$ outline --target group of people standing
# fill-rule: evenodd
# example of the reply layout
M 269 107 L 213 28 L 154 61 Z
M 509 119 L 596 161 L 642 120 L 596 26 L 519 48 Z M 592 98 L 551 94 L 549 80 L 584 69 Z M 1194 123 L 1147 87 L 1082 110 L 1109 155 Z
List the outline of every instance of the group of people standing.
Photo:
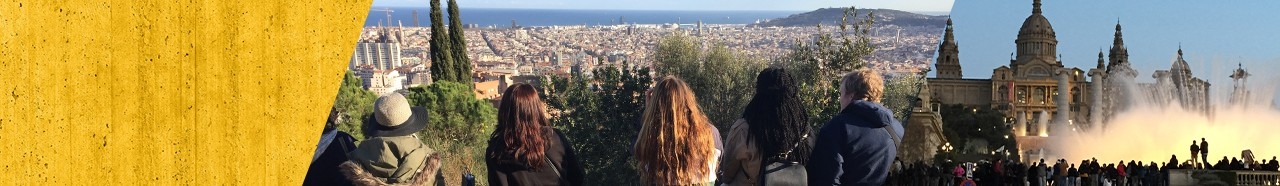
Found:
M 1280 167 L 1280 162 L 1277 161 L 1274 155 L 1270 161 L 1263 159 L 1255 159 L 1251 151 L 1247 150 L 1243 151 L 1240 159 L 1233 157 L 1230 160 L 1226 155 L 1220 160 L 1215 163 L 1210 163 L 1208 155 L 1208 145 L 1207 140 L 1201 138 L 1199 145 L 1193 140 L 1190 149 L 1192 158 L 1181 166 L 1190 169 L 1230 170 L 1248 170 L 1277 171 Z
M 842 110 L 816 132 L 810 125 L 810 118 L 798 95 L 798 81 L 783 68 L 767 68 L 757 76 L 754 96 L 729 131 L 727 140 L 722 141 L 717 129 L 699 108 L 692 88 L 678 77 L 663 77 L 647 92 L 645 109 L 631 153 L 638 163 L 636 176 L 643 185 L 884 185 L 903 133 L 903 127 L 893 116 L 891 111 L 878 103 L 883 92 L 883 79 L 878 72 L 867 69 L 850 72 L 841 77 L 839 103 Z M 367 137 L 357 147 L 351 136 L 331 128 L 326 128 L 304 184 L 405 185 L 442 185 L 440 154 L 423 144 L 415 134 L 426 126 L 427 116 L 424 108 L 409 106 L 403 95 L 392 93 L 381 97 L 374 103 L 374 115 L 367 119 L 363 131 Z M 551 126 L 545 106 L 533 85 L 518 83 L 506 89 L 498 106 L 498 123 L 488 142 L 485 155 L 489 185 L 583 185 L 584 169 L 568 138 Z M 328 122 L 339 123 L 341 118 L 333 111 Z
M 1197 169 L 1192 160 L 1180 161 L 1173 155 L 1168 162 L 1121 161 L 1114 163 L 1103 163 L 1095 159 L 1085 159 L 1078 163 L 1069 163 L 1064 159 L 1060 159 L 1049 165 L 1043 160 L 1025 164 L 1021 162 L 996 159 L 980 161 L 976 163 L 961 163 L 953 165 L 929 164 L 922 162 L 908 163 L 904 164 L 895 162 L 895 168 L 885 185 L 931 186 L 936 185 L 964 185 L 967 181 L 979 185 L 994 185 L 1017 186 L 1027 185 L 1040 186 L 1054 185 L 1071 186 L 1108 186 L 1113 185 L 1136 186 L 1154 186 L 1169 185 L 1170 170 Z M 1220 162 L 1202 168 L 1208 170 L 1231 171 L 1280 171 L 1280 162 L 1274 157 L 1268 161 L 1264 160 L 1254 165 L 1246 165 L 1244 160 L 1229 160 L 1224 156 Z

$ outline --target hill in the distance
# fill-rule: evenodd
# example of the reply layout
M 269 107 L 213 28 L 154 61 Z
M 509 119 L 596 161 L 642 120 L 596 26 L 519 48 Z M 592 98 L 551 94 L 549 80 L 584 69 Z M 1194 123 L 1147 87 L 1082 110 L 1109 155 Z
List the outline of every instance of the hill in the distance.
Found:
M 913 26 L 940 27 L 944 26 L 948 16 L 943 15 L 939 16 L 926 15 L 897 10 L 887 9 L 856 9 L 857 20 L 850 20 L 851 23 L 865 19 L 868 12 L 871 12 L 875 18 L 875 25 L 895 25 L 904 27 Z M 804 26 L 814 26 L 820 23 L 825 26 L 834 26 L 839 24 L 846 8 L 823 8 L 814 11 L 796 14 L 783 18 L 774 19 L 751 25 L 764 27 L 775 26 L 783 27 Z

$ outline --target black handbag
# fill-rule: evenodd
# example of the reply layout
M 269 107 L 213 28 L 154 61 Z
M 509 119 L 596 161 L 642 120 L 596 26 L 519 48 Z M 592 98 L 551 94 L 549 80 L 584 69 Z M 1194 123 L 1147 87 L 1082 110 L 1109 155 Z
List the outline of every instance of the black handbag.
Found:
M 476 183 L 475 177 L 471 172 L 468 167 L 464 167 L 464 173 L 462 174 L 461 181 L 461 186 L 474 186 Z
M 758 185 L 807 185 L 807 171 L 804 165 L 794 161 L 781 162 L 766 160 L 770 158 L 765 158 L 764 164 L 761 168 L 757 181 Z M 806 134 L 789 150 L 779 154 L 780 159 L 786 159 L 789 154 L 802 143 L 806 142 L 808 134 Z

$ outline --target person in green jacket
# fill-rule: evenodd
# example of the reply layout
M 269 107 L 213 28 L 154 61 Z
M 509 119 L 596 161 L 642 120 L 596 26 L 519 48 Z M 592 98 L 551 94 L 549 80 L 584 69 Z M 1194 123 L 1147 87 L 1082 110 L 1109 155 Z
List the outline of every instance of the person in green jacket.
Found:
M 374 114 L 364 122 L 363 130 L 367 139 L 363 140 L 354 151 L 349 154 L 351 160 L 342 164 L 340 168 L 346 177 L 352 181 L 354 185 L 443 185 L 443 176 L 439 171 L 441 164 L 439 155 L 420 141 L 416 133 L 424 129 L 428 120 L 426 108 L 410 106 L 404 96 L 398 93 L 389 93 L 378 98 L 374 105 Z

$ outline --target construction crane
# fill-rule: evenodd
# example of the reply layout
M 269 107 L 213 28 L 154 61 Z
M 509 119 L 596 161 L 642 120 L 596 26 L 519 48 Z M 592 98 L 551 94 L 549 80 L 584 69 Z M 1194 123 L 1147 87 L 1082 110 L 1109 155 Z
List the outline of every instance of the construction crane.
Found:
M 390 25 L 392 20 L 392 16 L 391 13 L 394 12 L 392 9 L 388 8 L 383 8 L 385 9 L 374 9 L 370 11 L 378 11 L 385 12 L 385 13 L 387 17 L 386 22 Z

